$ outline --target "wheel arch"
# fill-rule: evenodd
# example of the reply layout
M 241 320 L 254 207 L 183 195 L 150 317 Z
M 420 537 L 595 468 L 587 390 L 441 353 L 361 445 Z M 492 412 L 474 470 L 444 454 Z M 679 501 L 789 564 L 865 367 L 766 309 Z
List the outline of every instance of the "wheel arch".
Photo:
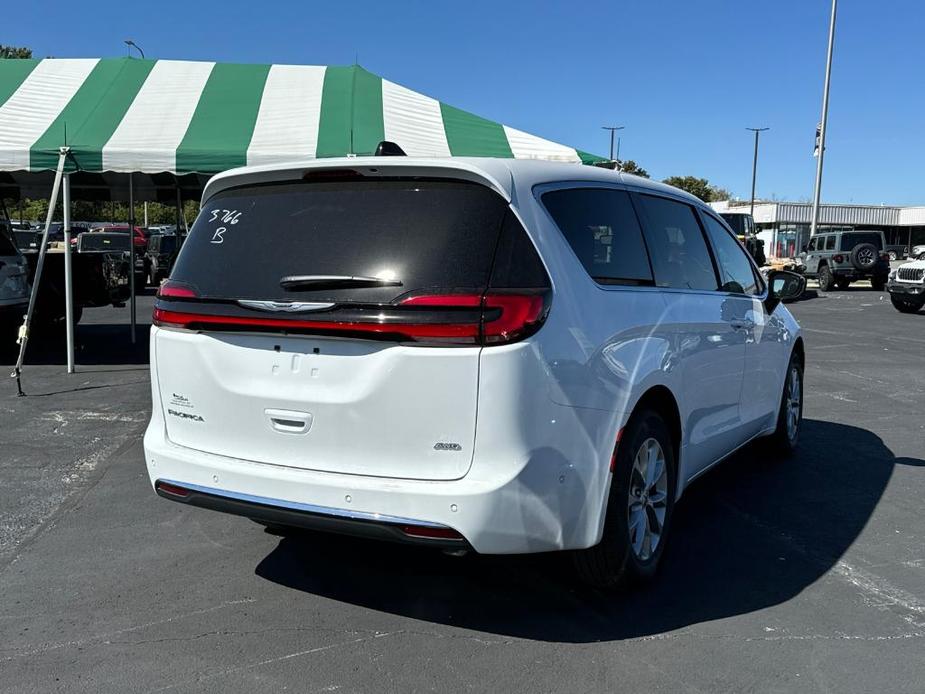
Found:
M 666 385 L 658 384 L 650 387 L 638 398 L 626 422 L 632 421 L 633 416 L 645 409 L 650 409 L 661 415 L 667 424 L 671 435 L 676 466 L 680 467 L 680 458 L 682 438 L 682 428 L 680 410 L 676 397 Z
M 805 349 L 804 342 L 802 336 L 796 338 L 792 352 L 793 355 L 797 356 L 800 362 L 801 368 L 805 369 Z

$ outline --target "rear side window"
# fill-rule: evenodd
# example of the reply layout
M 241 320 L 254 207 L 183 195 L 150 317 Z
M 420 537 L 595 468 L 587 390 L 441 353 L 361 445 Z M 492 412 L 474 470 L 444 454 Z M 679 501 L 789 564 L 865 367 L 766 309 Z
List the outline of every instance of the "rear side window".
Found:
M 425 290 L 483 290 L 487 286 L 491 264 L 508 208 L 505 200 L 481 184 L 444 180 L 352 179 L 333 182 L 292 182 L 227 190 L 206 202 L 182 248 L 171 279 L 192 285 L 202 298 L 389 303 L 408 293 Z M 284 289 L 280 280 L 287 276 L 370 277 L 401 282 L 396 286 L 338 286 L 334 283 Z
M 721 291 L 752 295 L 757 294 L 759 289 L 753 268 L 742 246 L 726 229 L 723 225 L 710 215 L 704 213 L 703 217 L 707 232 L 711 240 L 722 281 Z
M 835 250 L 835 242 L 836 238 L 833 234 L 825 238 L 825 250 Z
M 629 196 L 625 191 L 606 189 L 568 189 L 548 192 L 542 196 L 542 202 L 591 277 L 602 284 L 637 283 L 650 283 L 653 279 L 641 230 Z
M 882 238 L 880 234 L 871 232 L 865 233 L 853 232 L 855 233 L 846 233 L 841 236 L 839 251 L 850 251 L 859 244 L 866 243 L 872 244 L 879 250 L 883 250 L 882 242 Z
M 692 208 L 687 204 L 655 196 L 639 195 L 638 200 L 644 215 L 644 232 L 655 274 L 656 284 L 661 287 L 704 290 L 716 290 L 718 286 L 713 264 L 699 224 Z

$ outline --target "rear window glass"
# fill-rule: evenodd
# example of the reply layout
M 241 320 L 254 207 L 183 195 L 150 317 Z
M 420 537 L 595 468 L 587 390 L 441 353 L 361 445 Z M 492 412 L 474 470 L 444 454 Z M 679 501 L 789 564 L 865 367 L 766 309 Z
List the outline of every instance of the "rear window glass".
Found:
M 639 195 L 638 199 L 644 212 L 645 235 L 655 271 L 657 285 L 663 287 L 705 290 L 718 290 L 718 284 L 711 257 L 693 209 L 687 204 L 655 196 Z
M 126 234 L 94 232 L 81 234 L 78 238 L 78 251 L 129 251 L 129 236 Z
M 172 235 L 170 236 L 164 236 L 153 234 L 149 239 L 149 250 L 156 252 L 168 254 L 176 250 L 176 237 Z
M 181 250 L 171 279 L 192 285 L 202 297 L 228 299 L 246 298 L 285 301 L 310 299 L 343 302 L 387 303 L 411 291 L 485 289 L 492 259 L 508 207 L 506 201 L 482 185 L 456 181 L 375 179 L 328 182 L 294 182 L 233 189 L 216 195 L 205 204 Z M 375 277 L 400 281 L 402 286 L 282 288 L 280 281 L 284 276 L 322 276 Z
M 642 233 L 628 194 L 624 191 L 605 189 L 568 189 L 549 192 L 542 196 L 542 201 L 578 258 L 592 278 L 601 283 L 652 282 L 652 275 Z
M 852 233 L 844 233 L 841 237 L 839 250 L 844 251 L 849 251 L 859 244 L 866 243 L 873 244 L 879 250 L 883 250 L 882 243 L 882 239 L 880 233 L 866 232 L 854 232 Z
M 508 211 L 505 220 L 494 258 L 490 288 L 549 288 L 549 279 L 541 260 L 522 226 L 512 211 Z

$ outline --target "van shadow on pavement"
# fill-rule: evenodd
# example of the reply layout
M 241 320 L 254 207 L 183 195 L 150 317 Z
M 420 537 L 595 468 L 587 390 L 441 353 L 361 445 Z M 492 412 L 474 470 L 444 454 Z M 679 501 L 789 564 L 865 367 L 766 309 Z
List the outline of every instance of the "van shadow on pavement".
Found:
M 566 554 L 500 557 L 472 555 L 459 559 L 425 549 L 303 532 L 287 537 L 256 567 L 256 574 L 269 581 L 315 595 L 392 614 L 499 635 L 545 641 L 582 643 L 651 636 L 703 622 L 759 610 L 791 599 L 831 569 L 859 535 L 877 505 L 896 464 L 925 466 L 923 459 L 896 458 L 875 434 L 857 427 L 805 419 L 799 455 L 791 460 L 775 460 L 763 454 L 761 442 L 750 445 L 688 489 L 676 512 L 673 540 L 654 584 L 626 594 L 608 594 L 576 586 Z

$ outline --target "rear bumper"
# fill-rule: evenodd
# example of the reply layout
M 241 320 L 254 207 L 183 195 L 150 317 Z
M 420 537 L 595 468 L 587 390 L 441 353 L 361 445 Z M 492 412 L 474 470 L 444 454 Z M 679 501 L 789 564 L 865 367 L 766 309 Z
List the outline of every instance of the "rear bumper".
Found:
M 373 477 L 306 470 L 215 455 L 175 445 L 165 437 L 162 420 L 155 416 L 144 437 L 144 447 L 149 478 L 153 487 L 161 480 L 194 491 L 187 500 L 158 492 L 167 499 L 268 522 L 340 533 L 442 547 L 467 548 L 486 554 L 513 554 L 572 549 L 592 543 L 566 536 L 565 529 L 576 522 L 582 507 L 554 510 L 550 508 L 550 497 L 566 485 L 547 473 L 548 487 L 538 487 L 534 467 L 528 464 L 511 478 L 481 478 L 471 475 L 455 481 L 429 481 Z M 451 542 L 409 537 L 400 529 L 403 524 L 455 530 L 464 539 Z
M 259 522 L 381 540 L 458 550 L 470 548 L 462 537 L 452 537 L 456 532 L 442 525 L 427 523 L 412 519 L 354 512 L 255 496 L 222 490 L 181 484 L 174 481 L 159 480 L 155 482 L 155 493 L 164 498 L 193 506 L 246 517 Z
M 865 272 L 859 271 L 851 267 L 847 268 L 831 268 L 832 274 L 837 278 L 846 278 L 852 280 L 858 280 L 871 279 L 877 277 L 886 277 L 890 271 L 888 267 Z

